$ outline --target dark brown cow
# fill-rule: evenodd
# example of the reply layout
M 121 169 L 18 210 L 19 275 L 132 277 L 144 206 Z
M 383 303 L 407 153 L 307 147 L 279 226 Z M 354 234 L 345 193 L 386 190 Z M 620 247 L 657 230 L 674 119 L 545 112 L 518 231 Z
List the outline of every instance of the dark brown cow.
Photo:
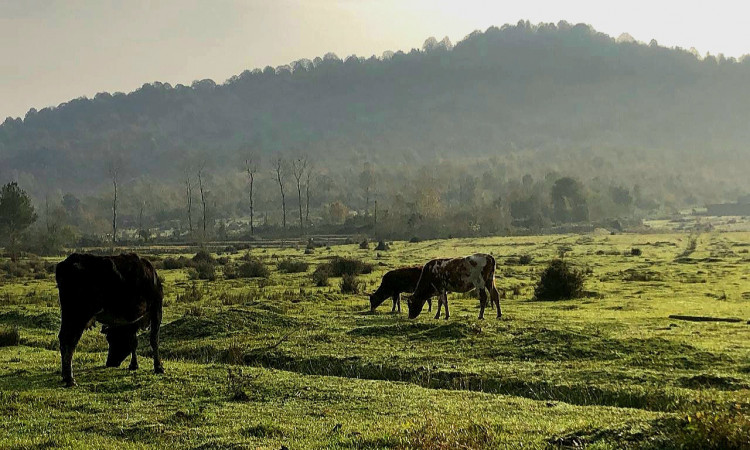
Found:
M 491 303 L 496 305 L 498 318 L 502 316 L 499 300 L 500 295 L 494 283 L 495 259 L 489 254 L 475 254 L 465 257 L 450 259 L 438 259 L 430 261 L 424 266 L 417 286 L 413 295 L 407 298 L 407 303 L 409 307 L 409 318 L 416 318 L 422 310 L 426 300 L 435 295 L 439 296 L 436 320 L 440 315 L 441 306 L 445 304 L 445 319 L 449 319 L 449 311 L 447 299 L 447 292 L 456 292 L 463 293 L 476 289 L 480 298 L 480 308 L 479 319 L 483 319 L 483 316 L 487 301 L 487 290 L 489 291 Z
M 415 266 L 411 267 L 406 267 L 392 270 L 386 273 L 383 277 L 380 285 L 376 291 L 369 296 L 371 308 L 372 312 L 390 296 L 393 300 L 392 312 L 396 311 L 401 312 L 400 298 L 400 294 L 405 292 L 412 293 L 415 289 L 419 280 L 422 270 L 422 266 Z M 431 300 L 428 299 L 429 305 L 429 309 L 431 312 Z
M 153 350 L 154 371 L 159 374 L 165 372 L 159 357 L 158 344 L 159 330 L 162 317 L 163 294 L 162 286 L 155 269 L 149 261 L 133 253 L 107 257 L 76 253 L 70 256 L 56 266 L 56 277 L 61 309 L 61 326 L 59 334 L 63 382 L 68 386 L 76 385 L 72 372 L 72 357 L 83 331 L 98 322 L 103 324 L 102 333 L 106 334 L 109 347 L 106 365 L 110 367 L 118 367 L 128 355 L 132 355 L 129 369 L 134 370 L 138 368 L 136 351 L 137 347 L 137 331 L 150 328 L 150 343 Z

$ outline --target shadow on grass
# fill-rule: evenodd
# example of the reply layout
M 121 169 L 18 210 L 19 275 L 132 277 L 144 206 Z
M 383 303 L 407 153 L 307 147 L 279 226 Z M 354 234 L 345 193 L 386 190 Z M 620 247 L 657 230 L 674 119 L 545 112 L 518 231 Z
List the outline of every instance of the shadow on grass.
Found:
M 51 312 L 53 311 L 44 312 L 35 314 L 20 310 L 21 311 L 9 311 L 0 315 L 0 324 L 13 325 L 23 328 L 39 328 L 47 330 L 55 330 L 59 329 L 60 323 L 60 315 L 59 311 Z
M 458 322 L 453 322 L 445 324 L 413 323 L 400 323 L 385 325 L 364 326 L 352 329 L 347 334 L 360 337 L 387 337 L 402 336 L 407 337 L 412 340 L 422 340 L 461 339 L 469 334 L 469 328 L 466 324 Z

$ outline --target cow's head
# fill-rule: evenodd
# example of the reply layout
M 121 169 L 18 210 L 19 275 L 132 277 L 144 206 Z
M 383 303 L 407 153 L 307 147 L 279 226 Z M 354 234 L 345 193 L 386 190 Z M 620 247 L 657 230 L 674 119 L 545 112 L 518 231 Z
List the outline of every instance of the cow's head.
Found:
M 108 354 L 106 364 L 107 367 L 119 367 L 122 362 L 137 348 L 137 327 L 131 326 L 122 326 L 118 327 L 111 327 L 101 330 L 106 336 L 109 346 Z
M 419 299 L 414 295 L 406 296 L 406 301 L 408 306 L 409 312 L 408 317 L 411 319 L 415 319 L 421 312 L 426 301 L 426 298 Z
M 369 299 L 371 308 L 371 312 L 374 312 L 378 306 L 382 304 L 386 297 L 376 291 L 370 294 L 369 295 Z

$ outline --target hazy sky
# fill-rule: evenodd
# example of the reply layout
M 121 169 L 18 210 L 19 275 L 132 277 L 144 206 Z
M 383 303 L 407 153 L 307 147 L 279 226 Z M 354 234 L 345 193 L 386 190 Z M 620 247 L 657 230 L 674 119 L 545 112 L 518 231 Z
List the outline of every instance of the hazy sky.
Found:
M 0 0 L 0 117 L 23 116 L 30 107 L 41 108 L 102 91 L 131 91 L 150 81 L 190 84 L 195 79 L 211 78 L 220 83 L 246 69 L 283 65 L 297 59 L 318 57 L 331 50 L 341 58 L 352 54 L 367 56 L 389 50 L 419 48 L 428 36 L 449 37 L 454 43 L 473 31 L 524 19 L 533 22 L 585 22 L 614 37 L 625 31 L 645 43 L 654 38 L 664 46 L 696 47 L 700 52 L 736 56 L 750 53 L 750 28 L 747 24 L 748 10 L 741 1 L 703 1 L 696 7 L 685 1 L 632 0 L 622 1 L 527 1 L 353 0 L 172 0 L 156 1 L 134 0 Z

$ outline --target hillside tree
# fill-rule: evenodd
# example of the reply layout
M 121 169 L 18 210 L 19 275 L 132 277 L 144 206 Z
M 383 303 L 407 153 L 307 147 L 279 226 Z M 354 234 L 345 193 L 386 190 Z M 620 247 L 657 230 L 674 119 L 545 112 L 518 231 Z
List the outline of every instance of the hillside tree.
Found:
M 307 159 L 304 157 L 299 157 L 292 160 L 292 174 L 295 180 L 298 193 L 299 221 L 300 225 L 300 229 L 304 234 L 304 228 L 302 208 L 302 192 L 301 187 L 302 179 L 306 171 L 307 165 Z
M 283 184 L 286 173 L 286 161 L 280 156 L 273 161 L 273 169 L 276 175 L 276 179 L 280 189 L 282 205 L 282 225 L 283 229 L 286 229 L 286 212 L 285 197 L 284 184 Z
M 258 159 L 253 153 L 245 159 L 245 170 L 248 176 L 249 190 L 250 223 L 250 229 L 251 235 L 254 235 L 254 185 L 255 177 L 258 171 Z
M 16 260 L 19 241 L 22 234 L 37 220 L 37 216 L 30 198 L 18 185 L 15 181 L 3 186 L 0 192 L 0 232 L 4 238 L 12 260 Z

